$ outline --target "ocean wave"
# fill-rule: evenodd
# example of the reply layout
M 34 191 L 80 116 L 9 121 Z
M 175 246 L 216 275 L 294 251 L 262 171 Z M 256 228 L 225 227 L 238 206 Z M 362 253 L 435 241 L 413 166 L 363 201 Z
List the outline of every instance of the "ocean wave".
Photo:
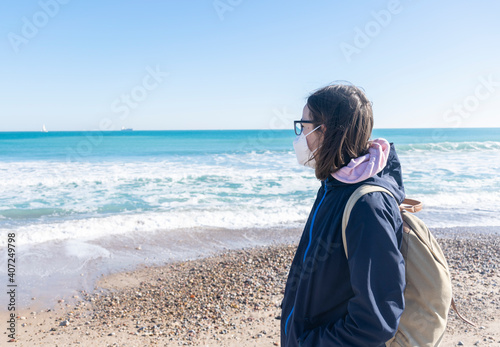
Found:
M 178 209 L 173 211 L 119 214 L 93 218 L 69 220 L 44 223 L 33 223 L 6 229 L 0 229 L 0 235 L 10 232 L 16 232 L 17 236 L 16 243 L 20 245 L 34 244 L 57 240 L 93 240 L 107 236 L 125 234 L 134 232 L 149 233 L 161 230 L 192 229 L 220 228 L 235 229 L 283 227 L 299 227 L 303 225 L 312 203 L 302 206 L 285 206 L 277 200 L 271 209 L 271 201 L 265 206 L 250 205 L 233 208 L 227 206 L 223 209 L 217 207 L 201 209 Z M 0 240 L 0 247 L 6 247 L 6 236 Z
M 55 216 L 59 217 L 65 215 L 70 215 L 73 211 L 69 211 L 62 208 L 35 208 L 29 209 L 15 208 L 13 209 L 8 209 L 0 210 L 0 217 L 3 219 L 13 219 L 17 220 L 32 219 L 40 218 L 46 216 Z
M 293 150 L 269 151 L 241 153 L 221 153 L 192 156 L 179 156 L 125 160 L 108 160 L 97 162 L 22 161 L 0 162 L 0 229 L 0 233 L 9 230 L 19 231 L 20 241 L 29 244 L 61 239 L 98 238 L 108 235 L 140 231 L 145 233 L 166 229 L 170 230 L 186 228 L 226 228 L 231 229 L 289 227 L 302 226 L 306 219 L 320 185 L 312 169 L 298 166 Z M 423 213 L 430 225 L 495 225 L 499 211 L 493 211 L 493 206 L 500 206 L 500 181 L 497 176 L 500 169 L 500 141 L 478 142 L 395 145 L 403 168 L 403 178 L 408 196 L 420 199 L 426 204 Z
M 138 233 L 146 235 L 164 231 L 177 231 L 183 233 L 214 229 L 239 230 L 250 229 L 303 228 L 313 202 L 312 199 L 306 202 L 291 204 L 285 201 L 279 199 L 263 204 L 238 204 L 230 203 L 201 207 L 185 207 L 175 208 L 170 211 L 121 213 L 97 216 L 90 218 L 42 221 L 0 229 L 0 248 L 6 247 L 6 233 L 15 232 L 17 236 L 16 242 L 20 245 L 30 245 L 53 241 L 69 240 L 90 241 L 106 237 Z M 473 195 L 462 194 L 458 196 L 451 194 L 421 195 L 409 193 L 408 197 L 423 201 L 424 209 L 416 215 L 430 227 L 498 226 L 498 210 L 499 198 L 494 194 L 482 195 L 478 193 Z
M 459 151 L 463 152 L 492 151 L 500 151 L 500 142 L 492 141 L 488 141 L 480 142 L 472 141 L 470 142 L 449 142 L 427 143 L 395 144 L 395 146 L 398 152 L 455 152 Z

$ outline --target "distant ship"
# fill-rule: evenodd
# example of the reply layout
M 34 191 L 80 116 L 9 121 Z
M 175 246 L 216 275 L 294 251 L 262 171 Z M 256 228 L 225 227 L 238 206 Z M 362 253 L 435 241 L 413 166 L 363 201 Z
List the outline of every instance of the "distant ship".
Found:
M 123 126 L 122 125 L 121 131 L 133 131 L 133 128 L 126 128 Z
M 47 133 L 48 131 L 45 126 L 45 125 L 44 123 L 41 131 L 42 132 Z

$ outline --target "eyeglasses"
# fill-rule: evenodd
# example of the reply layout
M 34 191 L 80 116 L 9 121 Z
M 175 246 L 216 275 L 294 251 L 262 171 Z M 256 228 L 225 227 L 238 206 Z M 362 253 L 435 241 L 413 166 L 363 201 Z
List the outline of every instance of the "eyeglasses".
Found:
M 302 124 L 302 123 L 306 123 L 310 124 L 314 123 L 313 121 L 303 120 L 297 120 L 299 121 L 294 121 L 294 127 L 295 133 L 297 136 L 301 135 L 302 132 L 304 127 Z

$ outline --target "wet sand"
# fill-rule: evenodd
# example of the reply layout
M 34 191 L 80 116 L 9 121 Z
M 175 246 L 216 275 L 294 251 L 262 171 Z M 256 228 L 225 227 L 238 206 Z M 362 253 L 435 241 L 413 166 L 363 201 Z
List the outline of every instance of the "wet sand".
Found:
M 103 276 L 97 283 L 94 292 L 80 292 L 77 297 L 69 297 L 52 305 L 38 304 L 35 297 L 30 309 L 18 312 L 16 341 L 7 344 L 13 346 L 148 346 L 152 345 L 165 346 L 189 345 L 194 346 L 279 346 L 280 305 L 289 268 L 297 244 L 282 244 L 229 251 L 208 258 L 177 262 L 160 266 L 142 266 L 133 271 Z M 500 341 L 500 237 L 498 232 L 469 234 L 464 229 L 458 233 L 437 232 L 441 246 L 447 257 L 452 277 L 455 300 L 462 314 L 477 324 L 475 328 L 465 324 L 451 311 L 446 334 L 442 346 L 498 345 Z M 2 322 L 2 345 L 8 341 L 6 324 Z M 1 315 L 1 321 L 6 323 L 7 315 L 5 311 Z

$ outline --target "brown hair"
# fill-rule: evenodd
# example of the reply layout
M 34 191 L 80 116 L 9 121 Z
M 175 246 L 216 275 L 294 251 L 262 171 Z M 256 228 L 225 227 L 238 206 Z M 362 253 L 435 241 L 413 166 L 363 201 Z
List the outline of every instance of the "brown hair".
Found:
M 312 93 L 306 101 L 315 127 L 322 124 L 326 127 L 319 127 L 321 145 L 314 154 L 316 163 L 315 172 L 316 177 L 321 180 L 327 179 L 330 175 L 349 163 L 351 159 L 367 154 L 369 146 L 368 142 L 373 128 L 373 115 L 371 103 L 361 89 L 352 85 L 337 84 L 326 86 Z

